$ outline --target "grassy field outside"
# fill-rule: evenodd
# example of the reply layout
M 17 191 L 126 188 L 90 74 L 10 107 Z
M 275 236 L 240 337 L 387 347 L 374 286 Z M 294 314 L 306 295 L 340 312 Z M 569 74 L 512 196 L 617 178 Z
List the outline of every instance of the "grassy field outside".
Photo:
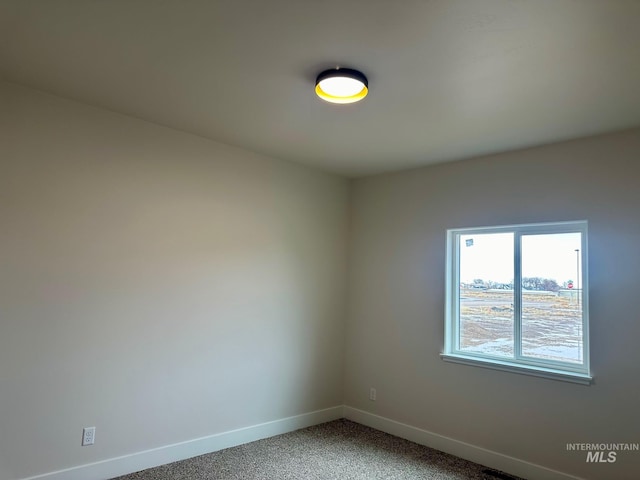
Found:
M 564 296 L 554 292 L 525 291 L 523 293 L 522 318 L 522 354 L 534 358 L 576 363 L 583 362 L 582 329 L 582 305 L 575 296 Z M 514 330 L 514 292 L 509 290 L 486 290 L 470 288 L 460 288 L 460 349 L 464 351 L 475 352 L 507 357 L 513 357 Z

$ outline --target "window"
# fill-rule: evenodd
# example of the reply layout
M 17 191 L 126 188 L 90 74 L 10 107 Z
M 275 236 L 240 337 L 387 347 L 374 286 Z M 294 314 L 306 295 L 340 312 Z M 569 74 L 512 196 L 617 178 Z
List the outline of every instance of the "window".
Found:
M 460 229 L 447 230 L 447 280 L 444 360 L 588 384 L 591 380 L 589 368 L 587 255 L 587 221 Z

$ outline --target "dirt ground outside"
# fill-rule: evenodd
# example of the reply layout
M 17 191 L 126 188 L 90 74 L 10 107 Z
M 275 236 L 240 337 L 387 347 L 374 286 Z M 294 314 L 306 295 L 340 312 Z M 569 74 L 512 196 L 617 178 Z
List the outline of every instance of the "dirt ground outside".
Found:
M 575 297 L 560 296 L 553 292 L 544 292 L 524 291 L 522 310 L 522 354 L 535 358 L 577 363 L 583 362 L 582 330 L 582 306 Z M 460 288 L 460 349 L 468 351 L 510 357 L 514 355 L 513 348 L 514 296 L 513 291 L 466 289 Z

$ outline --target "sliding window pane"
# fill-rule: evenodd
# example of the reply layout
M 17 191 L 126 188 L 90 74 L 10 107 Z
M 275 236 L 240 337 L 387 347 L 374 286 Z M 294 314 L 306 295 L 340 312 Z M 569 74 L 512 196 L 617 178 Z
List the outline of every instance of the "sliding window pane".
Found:
M 581 232 L 571 233 L 526 235 L 521 236 L 522 281 L 522 355 L 539 359 L 576 363 L 583 363 L 582 325 L 581 244 Z
M 508 357 L 514 357 L 514 297 L 513 288 L 514 262 L 513 233 L 459 235 L 460 264 L 459 269 L 459 347 L 461 351 Z

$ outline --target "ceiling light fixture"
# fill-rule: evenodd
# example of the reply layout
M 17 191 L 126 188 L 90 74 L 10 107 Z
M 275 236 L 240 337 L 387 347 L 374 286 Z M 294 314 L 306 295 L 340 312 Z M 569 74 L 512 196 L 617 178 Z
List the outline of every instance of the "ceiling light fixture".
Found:
M 333 69 L 326 70 L 322 72 L 317 76 L 315 90 L 316 94 L 322 99 L 328 102 L 341 104 L 345 104 L 357 102 L 363 99 L 368 93 L 368 80 L 361 72 L 351 69 L 338 67 Z

